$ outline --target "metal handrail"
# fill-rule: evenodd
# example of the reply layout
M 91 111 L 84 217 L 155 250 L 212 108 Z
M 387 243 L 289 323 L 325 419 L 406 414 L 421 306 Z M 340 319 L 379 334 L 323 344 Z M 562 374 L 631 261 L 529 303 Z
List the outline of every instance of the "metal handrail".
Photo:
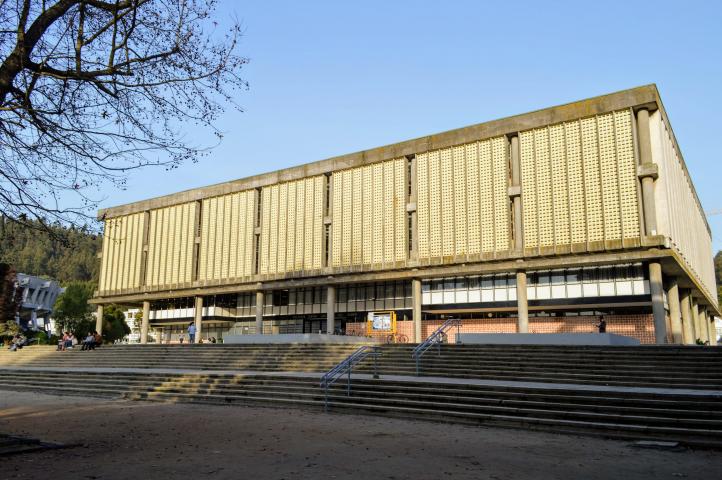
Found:
M 461 319 L 452 318 L 447 320 L 438 328 L 423 342 L 416 346 L 412 352 L 412 357 L 415 361 L 416 367 L 416 376 L 420 376 L 420 359 L 426 351 L 434 345 L 438 345 L 438 353 L 440 357 L 441 351 L 440 346 L 446 336 L 445 331 L 455 326 L 457 327 L 457 338 L 462 323 Z
M 350 396 L 351 386 L 351 374 L 354 366 L 360 363 L 371 355 L 374 357 L 374 372 L 373 377 L 378 379 L 378 357 L 380 354 L 379 347 L 375 346 L 362 346 L 349 356 L 331 369 L 321 377 L 320 385 L 324 390 L 324 411 L 328 411 L 328 388 L 339 379 L 342 375 L 347 374 L 347 396 Z

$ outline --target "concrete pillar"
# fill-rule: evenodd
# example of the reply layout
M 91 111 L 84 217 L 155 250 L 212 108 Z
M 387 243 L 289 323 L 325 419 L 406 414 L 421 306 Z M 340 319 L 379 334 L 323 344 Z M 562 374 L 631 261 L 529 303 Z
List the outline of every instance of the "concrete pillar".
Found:
M 412 315 L 414 330 L 414 343 L 419 343 L 423 341 L 422 336 L 422 304 L 421 279 L 412 279 Z
M 196 296 L 195 298 L 194 319 L 196 331 L 195 338 L 195 343 L 201 343 L 202 327 L 203 298 L 202 296 Z
M 709 329 L 707 324 L 708 322 L 708 318 L 706 308 L 702 306 L 699 306 L 700 330 L 702 334 L 702 341 L 709 344 L 710 342 Z
M 516 276 L 516 288 L 517 302 L 518 318 L 517 333 L 528 333 L 528 311 L 527 288 L 527 276 L 525 271 L 517 271 Z
M 710 345 L 715 347 L 718 343 L 717 342 L 717 333 L 715 323 L 715 318 L 713 314 L 710 314 L 709 318 L 709 322 L 708 324 L 710 335 L 709 334 L 710 341 Z
M 328 285 L 327 290 L 327 303 L 326 307 L 327 313 L 327 321 L 326 330 L 328 334 L 334 334 L 335 328 L 335 314 L 336 294 L 336 290 L 335 286 Z
M 147 344 L 148 336 L 149 325 L 150 309 L 150 301 L 143 301 L 143 309 L 141 326 L 140 339 L 140 344 Z
M 98 333 L 102 335 L 102 331 L 104 312 L 104 306 L 102 305 L 97 305 L 96 316 L 96 325 L 95 329 Z
M 656 208 L 654 194 L 654 184 L 657 174 L 656 166 L 653 161 L 652 156 L 649 122 L 649 111 L 646 109 L 640 109 L 637 113 L 637 129 L 639 145 L 640 162 L 639 177 L 641 178 L 642 190 L 642 198 L 645 229 L 645 235 L 657 235 L 657 229 Z
M 691 299 L 689 290 L 684 289 L 680 298 L 680 307 L 682 320 L 683 340 L 684 344 L 689 345 L 694 345 L 694 334 L 693 319 L 691 311 Z
M 697 303 L 693 296 L 691 298 L 692 323 L 694 326 L 694 334 L 695 344 L 697 340 L 702 340 L 701 325 L 699 317 L 699 312 Z
M 684 340 L 683 338 L 682 325 L 679 296 L 679 290 L 676 278 L 671 278 L 667 290 L 667 297 L 669 306 L 671 331 L 673 339 L 673 343 L 678 344 L 682 344 Z
M 260 290 L 256 292 L 256 334 L 263 334 L 263 314 L 264 296 L 264 292 Z
M 519 151 L 519 137 L 515 136 L 510 139 L 511 167 L 511 187 L 509 190 L 509 195 L 512 199 L 513 215 L 513 226 L 514 250 L 520 252 L 523 250 L 523 231 L 522 214 L 521 191 L 521 167 Z
M 649 278 L 652 301 L 652 308 L 654 321 L 655 335 L 655 344 L 666 344 L 666 317 L 664 305 L 663 284 L 661 264 L 658 262 L 649 262 Z

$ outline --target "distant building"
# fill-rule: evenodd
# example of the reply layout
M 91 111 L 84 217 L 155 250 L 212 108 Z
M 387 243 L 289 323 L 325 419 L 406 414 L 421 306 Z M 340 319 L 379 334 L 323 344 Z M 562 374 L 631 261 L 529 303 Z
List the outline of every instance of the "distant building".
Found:
M 51 317 L 56 299 L 64 290 L 56 281 L 21 273 L 17 273 L 17 288 L 22 290 L 20 312 L 19 310 L 18 323 L 24 328 L 34 330 L 52 331 Z
M 105 209 L 97 216 L 105 222 L 99 288 L 93 302 L 101 309 L 111 303 L 142 307 L 141 343 L 146 341 L 149 328 L 177 339 L 194 320 L 198 339 L 229 332 L 274 333 L 359 332 L 371 311 L 396 311 L 398 330 L 419 343 L 449 316 L 462 318 L 464 333 L 591 333 L 602 315 L 608 332 L 634 337 L 645 343 L 689 344 L 714 341 L 713 317 L 720 315 L 713 264 L 711 232 L 656 86 L 650 85 L 286 169 Z

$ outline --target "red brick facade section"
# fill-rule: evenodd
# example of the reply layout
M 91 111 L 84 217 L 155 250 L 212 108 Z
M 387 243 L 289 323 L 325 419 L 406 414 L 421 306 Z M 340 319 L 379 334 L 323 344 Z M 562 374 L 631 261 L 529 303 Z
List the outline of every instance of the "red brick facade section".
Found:
M 597 333 L 595 326 L 598 322 L 598 316 L 579 316 L 575 317 L 529 317 L 529 333 Z M 604 316 L 607 326 L 607 332 L 637 338 L 643 344 L 655 344 L 653 318 L 651 314 L 634 314 L 632 315 L 608 315 Z M 464 319 L 461 329 L 461 333 L 516 333 L 517 327 L 517 318 L 491 318 L 489 319 Z M 406 335 L 409 341 L 413 341 L 413 321 L 397 321 L 397 333 Z M 429 320 L 422 322 L 422 337 L 426 338 L 443 323 L 443 320 Z M 365 335 L 366 329 L 366 323 L 347 323 L 346 328 L 348 333 Z M 448 335 L 451 343 L 455 342 L 456 328 Z M 372 334 L 372 336 L 386 338 L 387 334 Z

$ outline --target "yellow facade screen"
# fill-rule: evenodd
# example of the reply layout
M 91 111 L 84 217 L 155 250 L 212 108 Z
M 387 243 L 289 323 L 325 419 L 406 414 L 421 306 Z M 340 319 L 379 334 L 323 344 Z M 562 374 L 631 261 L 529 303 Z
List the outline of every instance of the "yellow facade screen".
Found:
M 344 267 L 358 265 L 385 265 L 406 260 L 407 248 L 406 221 L 406 159 L 402 158 L 341 171 L 333 173 L 332 250 L 330 267 Z
M 527 254 L 535 253 L 541 248 L 614 241 L 620 246 L 627 240 L 640 238 L 640 225 L 631 111 L 623 110 L 566 123 L 520 132 L 520 147 L 524 244 Z
M 417 155 L 417 193 L 418 253 L 420 259 L 429 258 L 475 255 L 509 250 L 510 232 L 508 145 L 505 137 L 496 137 L 488 140 L 432 151 Z
M 287 272 L 318 269 L 322 268 L 323 226 L 323 216 L 325 181 L 325 176 L 316 176 L 300 180 L 264 187 L 261 192 L 261 211 L 262 225 L 260 237 L 261 246 L 260 250 L 259 273 L 268 275 L 282 274 Z
M 148 254 L 145 285 L 155 287 L 188 283 L 192 281 L 192 273 L 194 238 L 194 226 L 196 203 L 192 202 L 149 211 Z
M 103 239 L 101 268 L 99 282 L 99 292 L 120 291 L 140 287 L 142 282 L 141 276 L 142 266 L 143 233 L 145 228 L 145 216 L 142 212 L 130 215 L 113 218 L 105 221 Z
M 249 276 L 253 274 L 253 260 L 255 205 L 256 191 L 250 190 L 202 200 L 201 215 L 199 255 L 198 262 L 198 280 L 203 281 L 218 281 Z

